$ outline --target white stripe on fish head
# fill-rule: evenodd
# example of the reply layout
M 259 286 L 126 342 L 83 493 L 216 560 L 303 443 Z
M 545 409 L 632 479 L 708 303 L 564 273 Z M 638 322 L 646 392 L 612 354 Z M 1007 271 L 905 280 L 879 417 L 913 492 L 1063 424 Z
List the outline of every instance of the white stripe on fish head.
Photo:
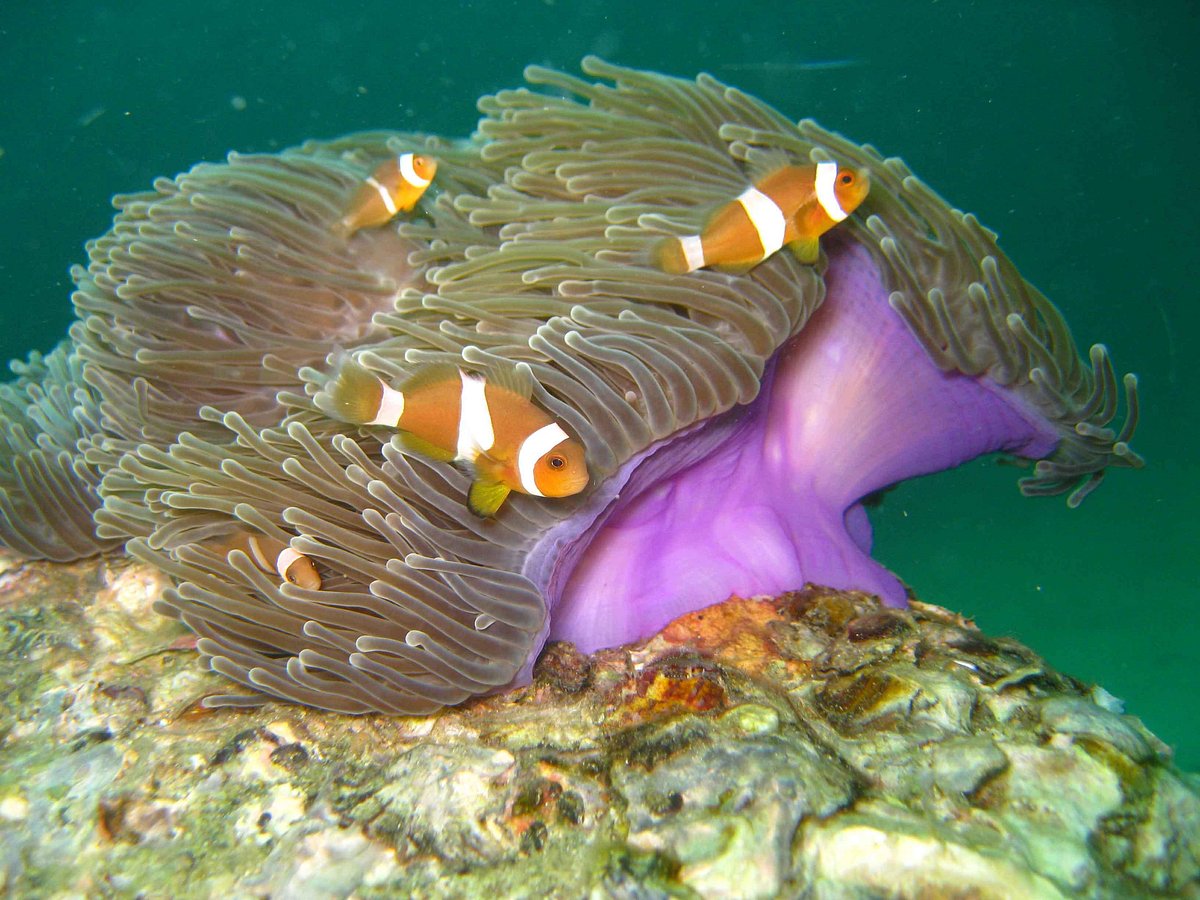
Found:
M 276 560 L 275 566 L 277 573 L 286 581 L 290 581 L 287 577 L 287 573 L 292 564 L 301 559 L 306 559 L 303 555 L 289 546 L 284 548 L 279 554 Z
M 417 173 L 414 167 L 414 153 L 403 153 L 398 159 L 398 164 L 401 175 L 405 182 L 411 186 L 417 188 L 427 188 L 431 182 L 431 179 L 423 177 Z
M 494 444 L 495 438 L 492 420 L 485 393 L 486 383 L 485 378 L 459 370 L 462 384 L 459 425 L 457 444 L 457 459 L 472 461 L 481 453 L 490 450 Z
M 836 162 L 824 161 L 817 164 L 816 178 L 815 182 L 818 201 L 828 216 L 835 222 L 842 222 L 848 215 L 841 206 L 836 196 L 835 183 L 839 168 Z
M 752 186 L 742 193 L 737 199 L 744 209 L 752 225 L 756 231 L 762 248 L 763 258 L 769 257 L 782 247 L 785 233 L 786 221 L 781 209 L 772 199 Z
M 518 470 L 522 490 L 531 495 L 540 497 L 544 496 L 536 484 L 534 468 L 537 462 L 543 456 L 568 438 L 566 432 L 556 423 L 551 423 L 538 429 L 528 436 L 521 444 L 518 455 Z

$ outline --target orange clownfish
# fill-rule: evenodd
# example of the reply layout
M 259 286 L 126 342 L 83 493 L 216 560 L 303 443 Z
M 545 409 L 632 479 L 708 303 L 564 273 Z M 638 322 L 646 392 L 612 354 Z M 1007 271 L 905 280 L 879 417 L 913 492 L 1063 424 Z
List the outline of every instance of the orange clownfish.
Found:
M 437 170 L 437 161 L 428 156 L 406 152 L 379 165 L 360 187 L 349 204 L 345 213 L 335 226 L 336 231 L 347 238 L 361 229 L 385 224 L 401 211 L 411 211 L 429 186 Z
M 683 274 L 707 267 L 738 274 L 746 272 L 787 245 L 801 262 L 810 264 L 818 261 L 818 238 L 854 211 L 869 192 L 869 174 L 864 170 L 849 169 L 828 160 L 811 165 L 783 167 L 773 172 L 716 211 L 697 235 L 664 238 L 656 247 L 653 256 L 657 266 L 668 273 Z
M 227 553 L 235 549 L 243 552 L 264 572 L 278 575 L 283 581 L 310 590 L 319 590 L 322 586 L 322 580 L 314 564 L 310 558 L 293 549 L 286 543 L 264 535 L 239 532 L 213 545 L 219 553 Z
M 512 490 L 538 497 L 566 497 L 583 491 L 589 479 L 583 446 L 530 399 L 531 384 L 521 382 L 516 373 L 481 376 L 449 366 L 434 366 L 411 377 L 397 391 L 356 361 L 348 357 L 342 361 L 335 376 L 315 396 L 317 406 L 332 417 L 356 424 L 389 426 L 401 430 L 404 443 L 417 453 L 438 460 L 465 463 L 473 468 L 475 477 L 468 494 L 469 509 L 481 517 L 493 517 Z

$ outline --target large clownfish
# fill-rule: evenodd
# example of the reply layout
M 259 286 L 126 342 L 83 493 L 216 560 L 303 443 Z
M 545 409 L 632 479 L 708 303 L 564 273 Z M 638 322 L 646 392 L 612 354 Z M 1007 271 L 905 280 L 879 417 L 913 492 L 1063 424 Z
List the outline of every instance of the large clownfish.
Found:
M 363 228 L 375 227 L 386 223 L 401 211 L 411 211 L 430 185 L 437 169 L 437 161 L 428 156 L 407 152 L 384 162 L 363 182 L 349 204 L 345 213 L 334 227 L 335 231 L 346 238 Z
M 314 564 L 310 558 L 291 548 L 287 543 L 262 535 L 242 531 L 218 542 L 213 546 L 219 553 L 227 553 L 233 550 L 240 550 L 265 573 L 278 574 L 283 581 L 310 590 L 319 590 L 322 586 L 322 580 Z
M 657 266 L 668 273 L 683 274 L 707 267 L 737 274 L 744 273 L 769 257 L 786 244 L 803 263 L 812 264 L 818 260 L 818 238 L 854 211 L 869 192 L 869 173 L 840 166 L 836 162 L 824 161 L 813 165 L 784 167 L 776 170 L 715 211 L 698 235 L 665 238 L 654 248 L 653 257 Z
M 435 366 L 411 376 L 397 391 L 350 357 L 342 361 L 335 376 L 315 396 L 317 406 L 332 417 L 356 424 L 391 426 L 400 430 L 403 443 L 416 452 L 436 460 L 467 463 L 476 475 L 468 494 L 469 509 L 481 517 L 493 517 L 512 490 L 539 497 L 565 497 L 581 492 L 589 481 L 583 446 L 529 399 L 532 386 L 499 372 L 486 377 L 449 366 Z

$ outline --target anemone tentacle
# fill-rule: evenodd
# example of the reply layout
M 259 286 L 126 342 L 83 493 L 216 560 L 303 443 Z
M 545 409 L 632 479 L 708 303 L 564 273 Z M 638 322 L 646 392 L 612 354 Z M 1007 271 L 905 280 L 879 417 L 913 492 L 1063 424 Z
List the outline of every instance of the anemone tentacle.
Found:
M 96 554 L 119 546 L 119 540 L 96 538 L 92 517 L 100 502 L 96 490 L 101 476 L 84 461 L 76 448 L 81 438 L 96 431 L 99 399 L 82 381 L 82 361 L 67 342 L 47 354 L 31 353 L 26 362 L 9 364 L 18 378 L 11 384 L 0 384 L 0 494 L 0 543 L 23 555 L 65 561 Z
M 1126 418 L 1117 426 L 1118 382 L 1103 346 L 1081 360 L 1061 314 L 1025 281 L 975 219 L 950 208 L 898 161 L 782 114 L 705 74 L 690 82 L 587 59 L 582 78 L 531 66 L 526 87 L 482 98 L 480 127 L 468 142 L 378 132 L 200 167 L 145 194 L 119 198 L 114 230 L 89 246 L 90 266 L 76 270 L 74 348 L 32 362 L 0 396 L 6 431 L 0 434 L 0 539 L 24 554 L 69 558 L 128 540 L 128 553 L 161 567 L 175 582 L 158 607 L 191 627 L 211 667 L 252 692 L 208 699 L 243 706 L 269 695 L 345 712 L 423 713 L 522 679 L 549 633 L 592 646 L 638 636 L 676 609 L 787 579 L 824 578 L 905 602 L 899 580 L 871 561 L 862 496 L 896 479 L 997 449 L 1040 460 L 1021 487 L 1030 494 L 1068 492 L 1075 505 L 1111 466 L 1141 464 L 1128 444 L 1137 420 L 1136 380 L 1125 376 Z M 313 402 L 344 351 L 392 383 L 431 363 L 482 371 L 516 364 L 531 380 L 536 401 L 584 442 L 594 482 L 582 494 L 559 501 L 513 496 L 496 519 L 480 520 L 466 506 L 469 473 L 415 456 L 387 431 L 329 420 Z M 661 236 L 694 234 L 708 211 L 778 164 L 832 158 L 870 169 L 873 192 L 809 267 L 783 251 L 740 277 L 702 269 L 680 277 L 651 267 L 649 249 Z M 380 158 L 405 148 L 437 155 L 439 174 L 418 215 L 396 227 L 362 230 L 347 242 L 334 229 L 346 198 Z M 312 559 L 322 575 L 320 591 L 283 583 L 223 540 L 238 532 L 265 535 Z M 650 597 L 629 567 L 630 547 L 662 553 L 643 561 L 669 596 L 644 615 L 609 612 L 598 600 Z M 875 394 L 895 383 L 923 386 L 925 398 L 908 397 L 904 431 L 881 420 L 888 404 Z M 22 532 L 16 518 L 60 504 L 73 510 L 62 533 Z M 988 419 L 954 447 L 946 444 L 966 412 Z M 704 555 L 719 565 L 735 546 L 744 558 L 715 575 Z M 719 488 L 729 497 L 717 505 L 687 492 Z M 658 524 L 678 530 L 645 541 Z

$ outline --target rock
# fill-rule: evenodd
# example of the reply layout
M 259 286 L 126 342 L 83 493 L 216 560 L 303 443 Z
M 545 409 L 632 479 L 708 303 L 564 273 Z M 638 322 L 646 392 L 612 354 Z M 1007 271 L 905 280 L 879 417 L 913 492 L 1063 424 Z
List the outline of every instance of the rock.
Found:
M 884 610 L 873 597 L 810 587 L 775 599 L 736 599 L 684 617 L 641 644 L 581 657 L 569 644 L 549 647 L 529 686 L 422 718 L 347 717 L 291 706 L 207 710 L 197 701 L 222 689 L 221 678 L 200 668 L 189 637 L 149 608 L 163 581 L 151 570 L 117 559 L 72 565 L 24 564 L 0 573 L 0 681 L 7 690 L 0 726 L 0 888 L 15 896 L 176 893 L 183 877 L 197 895 L 320 897 L 584 897 L 1200 897 L 1200 780 L 1173 767 L 1168 750 L 1104 691 L 1057 673 L 1022 644 L 985 636 L 959 616 L 916 601 L 908 611 Z

